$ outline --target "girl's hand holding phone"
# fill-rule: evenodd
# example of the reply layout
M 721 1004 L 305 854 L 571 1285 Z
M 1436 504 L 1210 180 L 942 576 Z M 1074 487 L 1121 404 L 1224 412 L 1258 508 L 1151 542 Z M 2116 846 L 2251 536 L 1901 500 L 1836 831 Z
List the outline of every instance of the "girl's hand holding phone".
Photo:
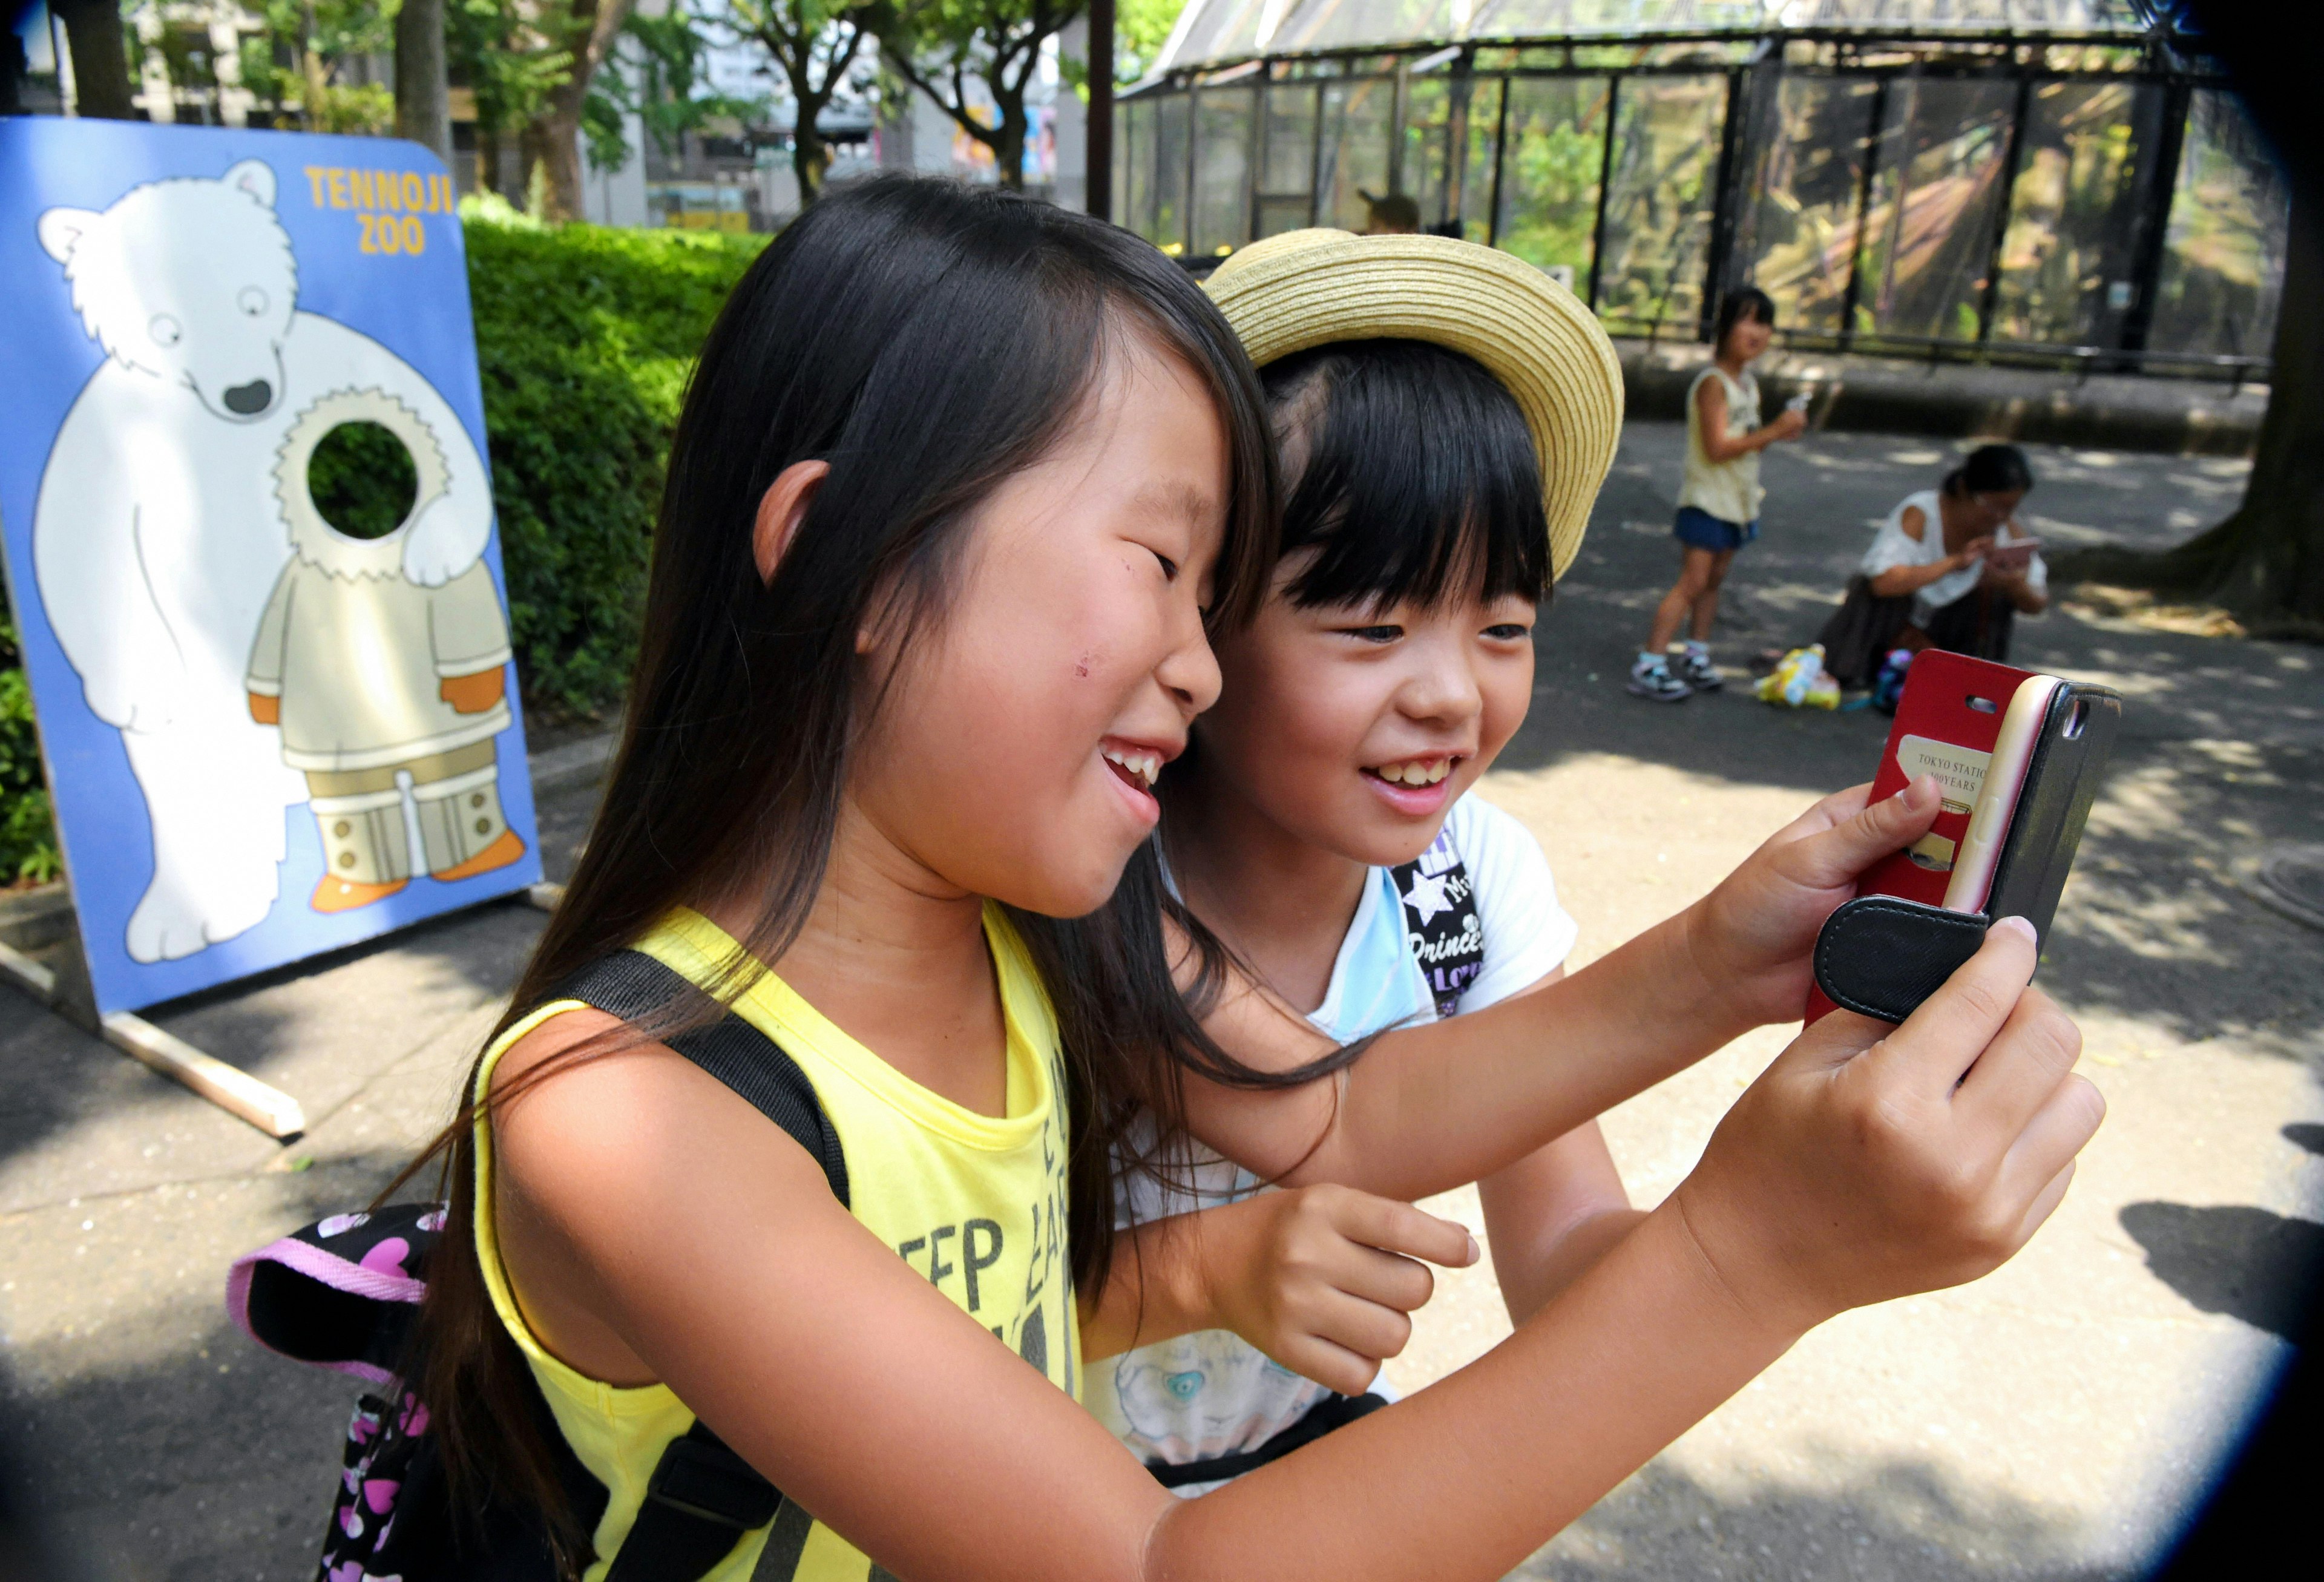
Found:
M 1779 1332 L 1800 1332 L 1844 1310 L 1973 1280 L 2013 1256 L 2063 1198 L 2077 1154 L 2104 1118 L 2105 1103 L 2093 1085 L 2071 1072 L 2080 1049 L 2080 1029 L 2030 982 L 2037 950 L 2033 931 L 2021 918 L 1995 924 L 1979 952 L 1899 1027 L 1842 1011 L 1823 1017 L 1795 1040 L 1738 1101 L 1714 1134 L 1702 1164 L 1675 1193 L 1682 1219 L 1723 1285 L 1754 1320 Z
M 1686 955 L 1706 992 L 1722 1003 L 1737 1029 L 1796 1019 L 1812 977 L 1812 955 L 1825 918 L 1854 895 L 1858 878 L 1867 869 L 1925 834 L 1939 813 L 1941 798 L 1934 777 L 1922 777 L 1894 796 L 1868 804 L 1868 784 L 1829 796 L 1769 839 L 1712 891 L 1680 918 Z
M 1186 1219 L 1200 1221 L 1202 1266 L 1216 1327 L 1230 1329 L 1283 1366 L 1342 1394 L 1359 1394 L 1372 1385 L 1383 1359 L 1400 1354 L 1411 1334 L 1410 1313 L 1431 1299 L 1434 1278 L 1423 1260 L 1447 1267 L 1467 1267 L 1481 1255 L 1467 1228 L 1397 1200 L 1336 1185 L 1321 1184 L 1259 1194 Z
M 1955 571 L 1983 562 L 1995 541 L 1991 535 L 1973 538 L 1959 551 L 1949 556 L 1947 562 Z

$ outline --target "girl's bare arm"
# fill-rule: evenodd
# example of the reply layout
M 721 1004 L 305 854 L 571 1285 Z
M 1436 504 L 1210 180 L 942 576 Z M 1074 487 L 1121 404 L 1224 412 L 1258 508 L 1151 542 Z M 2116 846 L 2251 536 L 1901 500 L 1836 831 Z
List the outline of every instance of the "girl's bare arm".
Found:
M 1757 1026 L 1796 1018 L 1812 980 L 1811 953 L 1822 920 L 1850 895 L 1862 869 L 1926 832 L 1940 805 L 1934 782 L 1926 780 L 1869 807 L 1863 786 L 1825 799 L 1769 841 L 1705 899 L 1562 981 L 1473 1013 L 1381 1036 L 1339 1080 L 1259 1092 L 1189 1078 L 1186 1087 L 1189 1129 L 1209 1145 L 1265 1178 L 1294 1184 L 1327 1180 L 1410 1201 L 1496 1173 Z M 1286 1071 L 1332 1047 L 1304 1018 L 1246 980 L 1235 979 L 1205 1024 L 1221 1045 L 1252 1066 Z
M 524 1307 L 588 1313 L 779 1487 L 897 1574 L 980 1582 L 1268 1578 L 1275 1582 L 1497 1577 L 1832 1311 L 1980 1274 L 2013 1252 L 2054 1205 L 2098 1112 L 2095 1091 L 2070 1076 L 2074 1031 L 2025 981 L 2034 956 L 2030 934 L 1998 928 L 1984 952 L 1900 1032 L 1840 1013 L 1802 1037 L 1738 1103 L 1687 1184 L 1507 1345 L 1445 1381 L 1202 1501 L 1177 1502 L 1090 1417 L 915 1273 L 833 1200 L 816 1164 L 747 1105 L 678 1056 L 654 1047 L 567 1071 L 508 1107 L 497 1126 L 503 1225 Z
M 1701 443 L 1708 461 L 1720 464 L 1796 435 L 1806 428 L 1803 415 L 1787 409 L 1775 420 L 1732 439 L 1727 436 L 1728 403 L 1723 384 L 1713 378 L 1697 387 Z
M 1495 1274 L 1511 1320 L 1519 1324 L 1577 1279 L 1646 1217 L 1631 1204 L 1598 1123 L 1589 1121 L 1478 1183 Z

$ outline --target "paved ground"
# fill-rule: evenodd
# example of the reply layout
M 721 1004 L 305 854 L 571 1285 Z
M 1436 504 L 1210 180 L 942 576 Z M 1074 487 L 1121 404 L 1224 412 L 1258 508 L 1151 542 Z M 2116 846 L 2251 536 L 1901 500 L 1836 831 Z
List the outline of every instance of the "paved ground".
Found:
M 2324 1244 L 2324 940 L 2248 900 L 2243 872 L 2267 841 L 2319 838 L 2313 792 L 2324 780 L 2324 655 L 2312 648 L 2198 639 L 2066 612 L 2022 628 L 2020 660 L 2115 684 L 2133 700 L 2124 750 L 2052 939 L 2044 981 L 2080 1014 L 2112 1116 L 2061 1215 L 2012 1267 L 1975 1287 L 1851 1315 L 1822 1330 L 1536 1558 L 1521 1575 L 1570 1579 L 2094 1577 L 2136 1574 L 2282 1355 L 2300 1276 Z M 315 1129 L 283 1150 L 20 999 L 0 998 L 0 1333 L 19 1452 L 37 1466 L 51 1513 L 115 1577 L 188 1582 L 307 1576 L 352 1388 L 257 1353 L 226 1323 L 217 1296 L 227 1259 L 305 1218 L 364 1199 L 436 1124 L 540 921 L 514 905 L 484 909 L 154 1017 L 299 1095 Z M 1731 694 L 1661 709 L 1623 695 L 1618 680 L 1674 560 L 1666 529 L 1677 474 L 1675 429 L 1634 425 L 1580 564 L 1545 625 L 1535 715 L 1486 790 L 1541 834 L 1591 954 L 1691 898 L 1812 796 L 1869 773 L 1885 725 L 1876 715 L 1784 714 Z M 1871 525 L 1901 492 L 1935 478 L 1945 452 L 1927 443 L 1835 435 L 1770 455 L 1768 538 L 1745 558 L 1721 653 L 1731 661 L 1812 633 Z M 2031 512 L 2045 536 L 2165 542 L 2222 513 L 2242 486 L 2237 464 L 2045 451 Z M 1786 1036 L 1770 1029 L 1612 1115 L 1608 1131 L 1639 1200 L 1655 1201 L 1683 1174 L 1726 1105 Z M 1409 1388 L 1462 1364 L 1507 1329 L 1488 1271 L 1450 1280 L 1393 1375 Z M 586 791 L 544 799 L 549 865 L 560 872 L 588 811 Z

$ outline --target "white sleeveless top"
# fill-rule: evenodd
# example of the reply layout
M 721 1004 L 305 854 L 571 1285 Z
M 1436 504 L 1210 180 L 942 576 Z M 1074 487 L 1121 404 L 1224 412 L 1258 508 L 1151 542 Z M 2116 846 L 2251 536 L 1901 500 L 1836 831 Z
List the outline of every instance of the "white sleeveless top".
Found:
M 1868 580 L 1897 566 L 1932 566 L 1945 558 L 1940 492 L 1932 488 L 1907 495 L 1893 509 L 1880 527 L 1859 564 L 1859 572 Z M 1966 566 L 1924 585 L 1915 595 L 1914 622 L 1923 624 L 1938 610 L 1957 601 L 1978 584 L 1984 569 L 1981 564 Z M 2026 573 L 2026 583 L 2034 593 L 2046 593 L 2046 566 L 2037 550 L 2032 556 Z M 1924 517 L 1921 536 L 1916 539 L 1904 529 L 1904 516 L 1916 508 Z M 2006 524 L 1995 535 L 2000 543 L 2023 536 Z
M 1704 382 L 1716 377 L 1724 388 L 1727 402 L 1726 438 L 1739 439 L 1761 425 L 1759 390 L 1754 375 L 1747 370 L 1739 382 L 1713 363 L 1705 367 L 1690 384 L 1685 398 L 1687 433 L 1683 480 L 1677 501 L 1682 508 L 1691 506 L 1738 527 L 1757 520 L 1764 492 L 1759 483 L 1760 454 L 1753 450 L 1725 463 L 1712 463 L 1703 450 L 1698 394 Z

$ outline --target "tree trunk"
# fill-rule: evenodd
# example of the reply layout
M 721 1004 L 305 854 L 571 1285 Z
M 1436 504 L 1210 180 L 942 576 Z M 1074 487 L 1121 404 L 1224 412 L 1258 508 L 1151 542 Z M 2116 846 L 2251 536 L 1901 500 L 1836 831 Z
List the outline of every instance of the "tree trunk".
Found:
M 1088 98 L 1086 106 L 1084 208 L 1093 217 L 1107 221 L 1112 218 L 1112 139 L 1116 0 L 1092 0 L 1088 12 L 1087 44 Z
M 998 116 L 991 142 L 1000 181 L 1008 189 L 1022 192 L 1024 186 L 1024 158 L 1029 128 L 1021 86 L 1015 93 L 1004 94 L 992 84 L 992 92 Z
M 396 129 L 399 135 L 427 146 L 449 168 L 452 160 L 443 0 L 404 0 L 396 23 L 395 70 Z
M 595 73 L 605 63 L 635 0 L 574 0 L 566 46 L 571 52 L 571 64 L 565 80 L 548 92 L 545 109 L 527 131 L 529 191 L 537 168 L 542 186 L 541 217 L 554 221 L 575 220 L 582 216 L 584 195 L 579 135 L 583 106 Z
M 2294 197 L 2289 228 L 2285 280 L 2273 346 L 2270 400 L 2244 502 L 2236 513 L 2212 531 L 2222 538 L 2213 596 L 2227 609 L 2265 624 L 2271 618 L 2324 627 L 2324 207 L 2312 193 Z
M 2285 278 L 2273 343 L 2270 398 L 2244 501 L 2230 517 L 2174 549 L 2151 555 L 2104 548 L 2060 556 L 2057 569 L 2066 579 L 2116 584 L 2216 602 L 2239 617 L 2256 636 L 2274 631 L 2324 636 L 2324 204 L 2296 189 L 2290 219 Z
M 537 168 L 540 192 L 540 218 L 558 222 L 576 220 L 583 216 L 584 200 L 579 139 L 581 111 L 588 84 L 577 58 L 569 78 L 549 93 L 546 110 L 527 131 L 528 199 L 531 195 Z
M 491 192 L 506 199 L 506 194 L 500 191 L 501 170 L 503 156 L 503 141 L 499 133 L 488 127 L 480 121 L 477 130 L 475 187 L 479 192 Z
M 825 175 L 831 162 L 829 149 L 814 124 L 815 115 L 820 111 L 809 111 L 802 102 L 793 137 L 792 164 L 798 190 L 801 213 L 819 197 Z
M 20 85 L 28 65 L 27 55 L 20 37 L 13 31 L 0 32 L 0 116 L 21 113 Z
M 134 120 L 133 89 L 127 65 L 124 27 L 116 0 L 55 0 L 51 10 L 65 22 L 75 81 L 77 115 L 88 117 Z

